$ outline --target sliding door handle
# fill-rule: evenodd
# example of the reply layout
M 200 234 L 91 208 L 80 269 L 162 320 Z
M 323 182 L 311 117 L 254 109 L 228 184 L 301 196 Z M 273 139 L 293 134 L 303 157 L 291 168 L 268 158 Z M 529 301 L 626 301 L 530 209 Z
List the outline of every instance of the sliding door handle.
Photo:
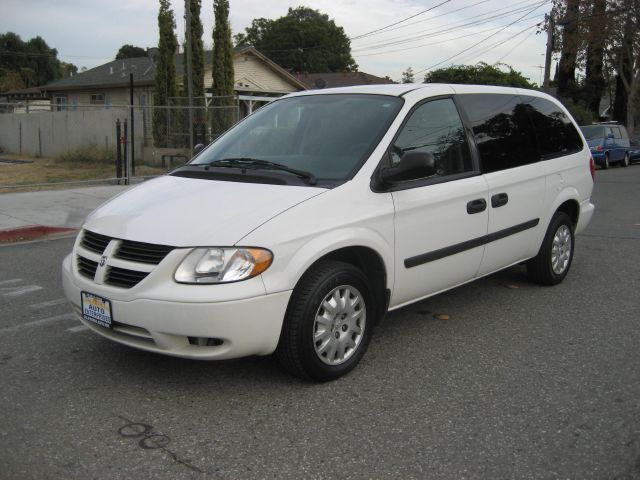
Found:
M 493 208 L 497 208 L 502 206 L 508 203 L 508 194 L 506 193 L 500 193 L 493 195 L 491 198 L 491 205 Z

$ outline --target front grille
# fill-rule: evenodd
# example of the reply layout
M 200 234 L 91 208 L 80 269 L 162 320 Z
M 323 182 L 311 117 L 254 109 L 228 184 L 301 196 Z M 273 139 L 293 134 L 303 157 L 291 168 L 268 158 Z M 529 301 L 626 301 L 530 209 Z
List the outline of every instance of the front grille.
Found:
M 80 274 L 84 276 L 93 280 L 97 269 L 98 263 L 84 257 L 78 256 L 77 259 L 78 270 Z
M 106 273 L 103 283 L 122 288 L 132 288 L 145 278 L 152 267 L 146 267 L 139 264 L 157 265 L 175 248 L 167 245 L 153 244 L 128 240 L 123 240 L 84 230 L 80 242 L 77 260 L 79 274 L 94 280 L 97 271 L 99 258 L 95 258 L 94 254 L 102 256 L 110 243 L 115 240 L 110 252 L 116 247 L 114 252 L 107 254 L 109 258 L 103 257 L 106 262 Z M 117 262 L 118 267 L 112 265 Z M 94 258 L 93 260 L 86 257 Z
M 116 258 L 138 262 L 152 264 L 159 264 L 174 247 L 169 246 L 145 243 L 126 240 L 123 240 L 115 255 Z
M 143 272 L 132 270 L 115 267 L 109 267 L 105 280 L 105 283 L 114 286 L 126 288 L 130 288 L 136 285 L 148 275 L 148 272 Z
M 83 236 L 80 245 L 88 250 L 92 251 L 99 254 L 102 254 L 111 240 L 111 238 L 107 236 L 84 230 Z

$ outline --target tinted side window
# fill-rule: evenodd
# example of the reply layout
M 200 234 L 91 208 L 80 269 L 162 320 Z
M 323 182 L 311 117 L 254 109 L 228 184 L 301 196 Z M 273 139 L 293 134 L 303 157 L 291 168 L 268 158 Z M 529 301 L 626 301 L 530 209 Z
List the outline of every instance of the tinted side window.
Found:
M 411 151 L 421 151 L 432 155 L 435 163 L 437 176 L 457 174 L 473 170 L 470 154 L 462 122 L 452 99 L 448 98 L 426 102 L 413 111 L 390 149 L 391 162 L 392 166 L 397 165 L 404 153 Z
M 549 158 L 568 154 L 579 151 L 583 148 L 582 141 L 572 122 L 562 110 L 552 102 L 542 98 L 526 96 L 522 99 L 528 107 L 528 111 L 535 128 L 541 154 L 543 158 Z
M 612 131 L 615 139 L 622 139 L 620 128 L 616 127 L 612 127 Z
M 482 163 L 483 172 L 487 173 L 537 162 L 540 158 L 535 140 L 535 136 L 527 111 L 528 107 L 520 102 L 519 96 L 504 94 L 464 94 L 457 97 L 460 101 L 471 123 Z

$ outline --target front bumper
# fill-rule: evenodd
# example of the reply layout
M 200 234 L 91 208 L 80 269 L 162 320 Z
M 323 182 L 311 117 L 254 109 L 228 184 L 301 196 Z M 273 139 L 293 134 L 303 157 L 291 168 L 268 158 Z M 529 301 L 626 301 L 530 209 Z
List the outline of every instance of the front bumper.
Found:
M 63 262 L 62 277 L 64 291 L 80 321 L 98 334 L 122 344 L 153 352 L 185 358 L 208 360 L 237 358 L 252 355 L 266 355 L 272 353 L 277 345 L 291 291 L 255 296 L 249 298 L 210 302 L 180 300 L 173 297 L 170 301 L 144 298 L 144 292 L 138 292 L 135 298 L 125 300 L 114 298 L 112 289 L 89 281 L 73 271 L 71 254 Z M 111 302 L 114 325 L 112 329 L 104 328 L 84 319 L 81 310 L 81 291 L 87 291 L 108 298 Z M 199 292 L 212 286 L 192 285 L 192 289 Z M 238 282 L 235 288 L 242 289 L 242 282 Z

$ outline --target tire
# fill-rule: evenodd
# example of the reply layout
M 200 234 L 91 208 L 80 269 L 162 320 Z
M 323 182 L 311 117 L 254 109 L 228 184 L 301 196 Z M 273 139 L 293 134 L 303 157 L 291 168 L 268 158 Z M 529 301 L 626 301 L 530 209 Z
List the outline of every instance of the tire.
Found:
M 305 273 L 294 290 L 287 309 L 279 342 L 276 352 L 276 356 L 283 367 L 292 374 L 301 378 L 323 381 L 333 380 L 346 374 L 354 368 L 365 353 L 377 320 L 376 316 L 379 310 L 376 305 L 366 278 L 362 271 L 350 264 L 337 261 L 321 260 Z
M 607 169 L 610 167 L 609 154 L 605 154 L 605 158 L 601 168 L 606 170 Z
M 627 152 L 626 151 L 623 161 L 621 162 L 621 166 L 624 167 L 628 167 L 630 163 L 629 157 L 629 153 Z
M 572 261 L 575 243 L 574 238 L 574 229 L 573 224 L 569 216 L 565 212 L 557 211 L 553 216 L 550 223 L 539 251 L 536 256 L 527 262 L 527 271 L 531 280 L 536 283 L 549 286 L 558 284 L 565 278 L 570 268 Z

